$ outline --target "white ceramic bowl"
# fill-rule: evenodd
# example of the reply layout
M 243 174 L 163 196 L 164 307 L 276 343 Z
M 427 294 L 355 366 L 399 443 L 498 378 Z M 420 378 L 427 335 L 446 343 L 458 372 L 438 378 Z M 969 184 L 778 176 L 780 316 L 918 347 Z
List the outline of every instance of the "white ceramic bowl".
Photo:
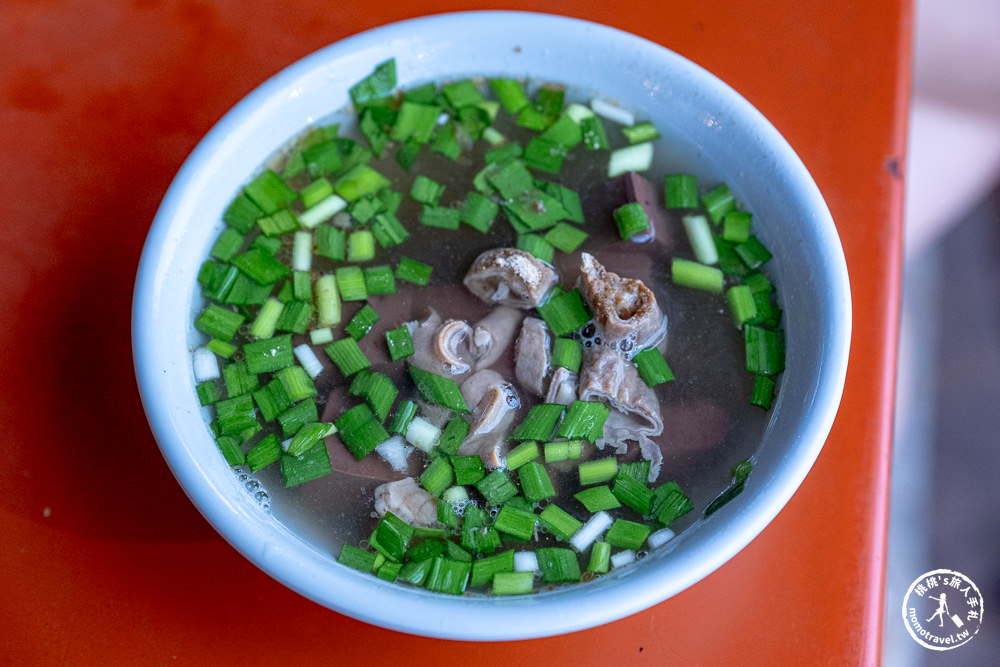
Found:
M 221 120 L 191 154 L 168 191 L 154 221 L 142 255 L 134 297 L 133 324 L 134 359 L 143 402 L 156 440 L 183 489 L 220 534 L 266 573 L 324 606 L 379 626 L 427 636 L 482 640 L 530 638 L 574 631 L 622 618 L 666 599 L 708 575 L 748 544 L 777 515 L 807 475 L 828 435 L 840 401 L 847 365 L 851 320 L 849 284 L 840 241 L 824 201 L 799 158 L 765 118 L 727 85 L 682 57 L 655 44 L 611 28 L 565 17 L 507 12 L 443 14 L 389 25 L 343 40 L 297 62 L 256 89 Z M 564 83 L 640 110 L 677 143 L 669 159 L 705 179 L 725 180 L 754 217 L 757 233 L 777 258 L 770 264 L 784 304 L 787 351 L 781 390 L 745 492 L 707 520 L 700 520 L 668 549 L 655 550 L 622 577 L 614 573 L 586 584 L 531 596 L 504 599 L 453 597 L 386 582 L 338 565 L 332 555 L 316 550 L 279 523 L 253 500 L 218 453 L 195 393 L 190 351 L 199 339 L 191 321 L 202 306 L 193 281 L 222 225 L 220 214 L 256 166 L 308 125 L 348 105 L 347 88 L 389 57 L 396 57 L 400 86 L 473 75 L 521 77 Z

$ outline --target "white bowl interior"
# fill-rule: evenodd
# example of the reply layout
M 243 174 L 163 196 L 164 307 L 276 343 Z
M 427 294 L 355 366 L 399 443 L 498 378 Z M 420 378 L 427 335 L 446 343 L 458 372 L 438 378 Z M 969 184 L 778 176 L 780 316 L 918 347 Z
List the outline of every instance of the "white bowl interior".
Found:
M 259 87 L 227 114 L 196 148 L 173 182 L 153 223 L 139 266 L 133 313 L 133 348 L 140 390 L 154 435 L 174 474 L 199 510 L 228 541 L 267 573 L 322 605 L 380 626 L 428 636 L 484 640 L 528 638 L 562 633 L 598 625 L 640 611 L 692 585 L 737 553 L 769 523 L 802 482 L 829 433 L 840 400 L 846 371 L 851 323 L 849 284 L 841 245 L 825 203 L 800 160 L 772 126 L 739 95 L 706 71 L 660 46 L 611 28 L 564 17 L 510 12 L 479 12 L 433 16 L 385 26 L 336 43 L 294 64 Z M 191 321 L 202 306 L 192 280 L 222 226 L 221 213 L 255 168 L 305 128 L 348 105 L 347 88 L 389 57 L 395 57 L 400 86 L 473 75 L 500 75 L 558 82 L 617 101 L 650 117 L 667 137 L 670 163 L 706 179 L 725 180 L 754 217 L 757 232 L 775 256 L 772 268 L 785 310 L 786 366 L 779 394 L 746 491 L 708 520 L 701 520 L 667 548 L 656 550 L 621 576 L 613 574 L 590 583 L 532 596 L 505 599 L 448 597 L 385 582 L 338 565 L 333 555 L 315 550 L 259 507 L 218 453 L 195 395 L 190 351 L 199 339 Z

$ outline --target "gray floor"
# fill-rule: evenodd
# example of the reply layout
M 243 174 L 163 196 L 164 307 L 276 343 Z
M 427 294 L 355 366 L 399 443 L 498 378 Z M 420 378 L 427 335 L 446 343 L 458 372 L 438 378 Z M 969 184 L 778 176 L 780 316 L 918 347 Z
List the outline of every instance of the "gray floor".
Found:
M 972 211 L 935 243 L 909 259 L 904 276 L 903 315 L 894 453 L 885 640 L 886 665 L 1000 665 L 1000 625 L 996 611 L 1000 602 L 1000 445 L 1000 183 Z M 901 618 L 902 601 L 909 584 L 924 572 L 941 568 L 956 570 L 970 577 L 980 587 L 985 605 L 984 625 L 971 642 L 956 649 L 938 652 L 919 647 L 907 634 Z

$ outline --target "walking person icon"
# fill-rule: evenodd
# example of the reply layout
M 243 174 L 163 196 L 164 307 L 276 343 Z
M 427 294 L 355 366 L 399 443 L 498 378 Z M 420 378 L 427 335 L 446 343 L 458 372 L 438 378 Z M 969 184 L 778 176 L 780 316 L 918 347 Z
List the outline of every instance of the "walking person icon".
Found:
M 942 593 L 940 598 L 936 598 L 932 596 L 927 596 L 931 599 L 935 600 L 939 603 L 936 612 L 929 618 L 925 620 L 929 623 L 934 617 L 938 617 L 940 621 L 939 627 L 943 627 L 944 623 L 944 616 L 948 611 L 946 599 L 946 593 Z

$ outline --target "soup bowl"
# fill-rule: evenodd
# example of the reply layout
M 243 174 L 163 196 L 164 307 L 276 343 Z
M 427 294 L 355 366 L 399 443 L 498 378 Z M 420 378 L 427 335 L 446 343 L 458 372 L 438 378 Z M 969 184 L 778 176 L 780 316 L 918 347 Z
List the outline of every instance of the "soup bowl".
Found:
M 378 626 L 425 636 L 471 640 L 510 640 L 561 634 L 609 622 L 658 604 L 709 575 L 755 538 L 784 506 L 808 474 L 829 433 L 839 405 L 846 372 L 851 326 L 850 294 L 845 261 L 835 226 L 821 195 L 800 159 L 770 123 L 735 91 L 699 66 L 656 44 L 609 27 L 560 16 L 511 12 L 473 12 L 431 16 L 379 27 L 328 46 L 281 71 L 238 103 L 202 140 L 176 175 L 152 224 L 139 265 L 133 307 L 133 353 L 140 392 L 154 437 L 179 484 L 213 527 L 251 562 L 286 586 L 328 608 Z M 256 168 L 303 131 L 349 105 L 348 88 L 390 57 L 396 60 L 399 87 L 473 76 L 502 77 L 554 82 L 610 100 L 653 121 L 670 147 L 667 166 L 697 175 L 703 182 L 724 181 L 753 215 L 756 233 L 774 254 L 770 274 L 780 293 L 787 342 L 785 372 L 745 490 L 713 515 L 700 518 L 673 540 L 629 566 L 587 582 L 525 596 L 448 596 L 382 580 L 336 563 L 336 555 L 319 548 L 277 519 L 222 458 L 210 431 L 211 416 L 197 398 L 191 352 L 202 340 L 192 321 L 204 305 L 195 282 L 200 267 L 223 226 L 222 213 Z

